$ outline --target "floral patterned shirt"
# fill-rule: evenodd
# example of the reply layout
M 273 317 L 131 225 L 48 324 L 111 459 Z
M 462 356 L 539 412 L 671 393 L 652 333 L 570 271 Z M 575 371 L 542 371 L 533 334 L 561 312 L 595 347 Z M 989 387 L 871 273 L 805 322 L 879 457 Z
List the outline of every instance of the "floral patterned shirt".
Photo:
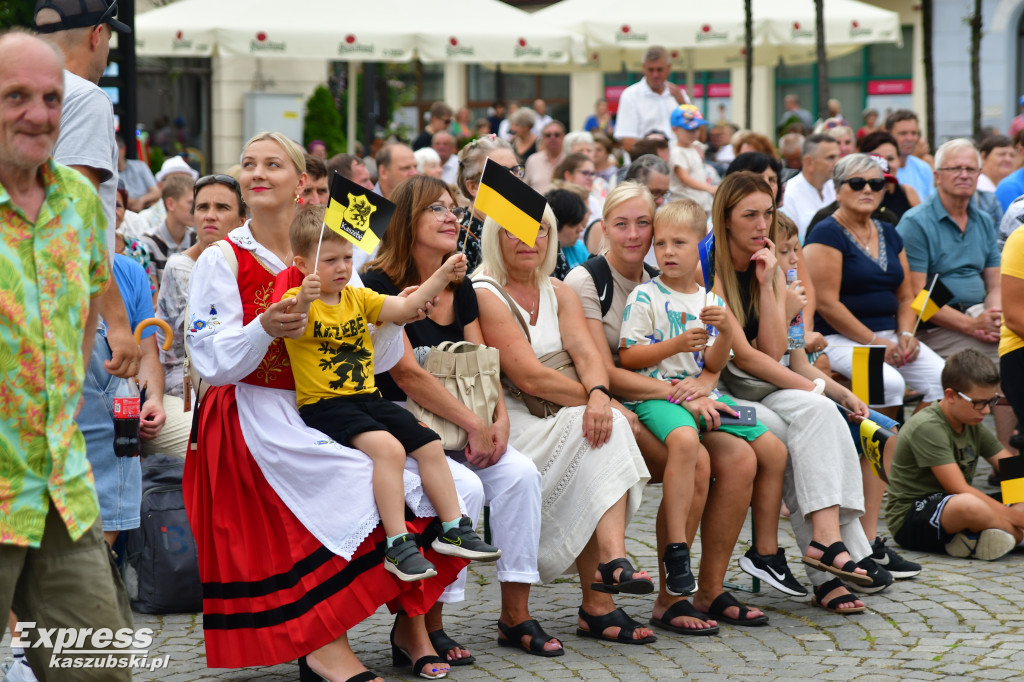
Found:
M 99 296 L 111 274 L 105 243 L 106 219 L 96 191 L 81 175 L 50 160 L 40 170 L 46 193 L 35 223 L 29 221 L 0 184 L 0 544 L 39 547 L 51 499 L 74 541 L 99 519 L 98 501 L 82 435 L 73 418 L 81 398 L 84 370 L 81 345 L 91 297 Z

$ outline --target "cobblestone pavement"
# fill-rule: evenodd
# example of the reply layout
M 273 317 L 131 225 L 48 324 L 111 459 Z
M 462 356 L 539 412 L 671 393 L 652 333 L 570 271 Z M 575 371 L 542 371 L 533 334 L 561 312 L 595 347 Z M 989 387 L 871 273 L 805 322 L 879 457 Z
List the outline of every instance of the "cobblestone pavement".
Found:
M 530 608 L 548 632 L 564 641 L 567 651 L 564 657 L 546 659 L 495 646 L 499 594 L 493 566 L 472 567 L 465 603 L 446 608 L 446 630 L 476 653 L 477 665 L 453 669 L 448 678 L 457 680 L 512 679 L 659 680 L 798 680 L 819 679 L 887 682 L 892 679 L 999 680 L 1024 678 L 1024 615 L 1021 608 L 1020 572 L 1024 566 L 1024 551 L 1018 551 L 997 562 L 978 562 L 906 552 L 905 556 L 926 566 L 916 580 L 900 581 L 883 593 L 865 597 L 869 611 L 858 615 L 834 615 L 811 606 L 809 598 L 793 599 L 766 587 L 758 594 L 737 593 L 742 600 L 767 612 L 772 620 L 765 628 L 737 628 L 722 624 L 720 636 L 686 638 L 658 630 L 658 642 L 645 646 L 614 645 L 574 636 L 579 595 L 575 577 L 533 589 Z M 150 652 L 170 657 L 167 670 L 137 673 L 134 679 L 176 682 L 243 680 L 281 682 L 298 680 L 296 664 L 238 670 L 206 669 L 199 615 L 136 616 L 136 627 L 151 627 L 158 633 Z M 390 679 L 412 679 L 410 672 L 391 668 L 387 640 L 391 619 L 383 609 L 351 632 L 351 643 L 364 664 Z M 654 518 L 661 486 L 649 486 L 641 509 L 629 527 L 627 547 L 634 564 L 654 572 L 658 568 L 654 543 Z M 788 523 L 782 522 L 780 541 L 797 576 L 807 584 Z M 620 597 L 618 604 L 640 621 L 649 618 L 653 597 Z M 749 585 L 750 579 L 736 568 L 735 560 L 746 550 L 750 535 L 749 522 L 736 549 L 728 581 Z M 988 468 L 982 462 L 975 484 L 986 491 Z M 0 659 L 9 656 L 7 636 L 0 647 Z

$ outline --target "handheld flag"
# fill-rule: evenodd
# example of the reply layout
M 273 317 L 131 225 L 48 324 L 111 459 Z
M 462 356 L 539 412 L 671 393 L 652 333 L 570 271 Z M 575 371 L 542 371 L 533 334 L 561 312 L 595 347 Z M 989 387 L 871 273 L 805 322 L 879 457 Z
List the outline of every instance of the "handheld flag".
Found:
M 915 298 L 911 305 L 912 309 L 918 313 L 919 321 L 926 322 L 943 306 L 954 298 L 953 294 L 943 285 L 937 273 L 932 275 L 926 285 Z
M 894 433 L 869 419 L 865 419 L 859 423 L 859 441 L 864 455 L 876 476 L 887 483 L 888 481 L 883 462 L 883 454 L 885 445 L 889 438 L 894 437 Z
M 331 184 L 330 199 L 324 216 L 324 225 L 347 239 L 368 254 L 372 254 L 377 247 L 384 232 L 395 210 L 395 205 L 374 192 L 352 182 L 335 171 Z
M 509 232 L 531 247 L 535 245 L 539 228 L 547 202 L 544 197 L 501 165 L 488 159 L 485 163 L 474 206 L 496 222 Z
M 1020 455 L 998 460 L 998 472 L 1001 480 L 1002 504 L 1013 504 L 1024 501 L 1024 456 Z
M 879 405 L 885 402 L 883 375 L 883 367 L 885 356 L 885 346 L 858 346 L 853 348 L 851 380 L 851 389 L 855 395 L 869 405 Z
M 704 282 L 705 290 L 710 293 L 713 289 L 714 285 L 715 271 L 715 248 L 714 233 L 710 232 L 698 243 L 698 251 Z

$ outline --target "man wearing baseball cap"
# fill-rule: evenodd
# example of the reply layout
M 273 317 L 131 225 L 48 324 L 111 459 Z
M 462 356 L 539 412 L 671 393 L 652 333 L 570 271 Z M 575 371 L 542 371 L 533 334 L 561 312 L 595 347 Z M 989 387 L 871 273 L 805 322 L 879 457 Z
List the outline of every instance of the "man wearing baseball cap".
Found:
M 54 160 L 78 171 L 97 188 L 107 222 L 107 251 L 111 259 L 115 253 L 114 242 L 118 156 L 112 102 L 97 84 L 106 68 L 112 32 L 129 33 L 129 27 L 115 19 L 117 0 L 37 0 L 34 17 L 36 30 L 61 50 L 65 60 L 64 78 L 65 94 L 58 141 L 53 151 Z M 115 282 L 112 280 L 101 301 L 101 314 L 107 326 L 106 340 L 112 350 L 112 358 L 106 368 L 108 372 L 122 378 L 134 376 L 138 371 L 141 353 L 131 334 L 124 304 Z

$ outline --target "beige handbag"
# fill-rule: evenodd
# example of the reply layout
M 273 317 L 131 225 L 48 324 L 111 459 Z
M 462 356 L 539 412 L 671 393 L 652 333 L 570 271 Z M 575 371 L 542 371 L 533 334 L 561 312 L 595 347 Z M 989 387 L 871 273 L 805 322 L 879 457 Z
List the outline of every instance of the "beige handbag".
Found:
M 499 351 L 495 348 L 464 342 L 446 341 L 430 349 L 423 366 L 433 376 L 455 397 L 488 425 L 492 425 L 495 410 L 501 395 Z M 447 450 L 462 450 L 468 445 L 468 434 L 463 428 L 433 413 L 409 398 L 405 406 L 416 418 L 440 435 L 443 448 Z
M 516 387 L 507 376 L 503 376 L 502 381 L 512 397 L 522 400 L 532 415 L 543 418 L 553 415 L 559 411 L 563 406 L 553 402 L 525 392 Z M 544 354 L 538 358 L 542 365 L 555 370 L 579 383 L 579 376 L 575 369 L 571 355 L 564 348 Z M 528 342 L 531 341 L 529 326 L 519 311 L 517 306 L 510 296 L 501 285 L 491 278 L 483 277 L 476 277 L 474 281 L 484 281 L 490 283 L 505 300 L 523 330 Z

